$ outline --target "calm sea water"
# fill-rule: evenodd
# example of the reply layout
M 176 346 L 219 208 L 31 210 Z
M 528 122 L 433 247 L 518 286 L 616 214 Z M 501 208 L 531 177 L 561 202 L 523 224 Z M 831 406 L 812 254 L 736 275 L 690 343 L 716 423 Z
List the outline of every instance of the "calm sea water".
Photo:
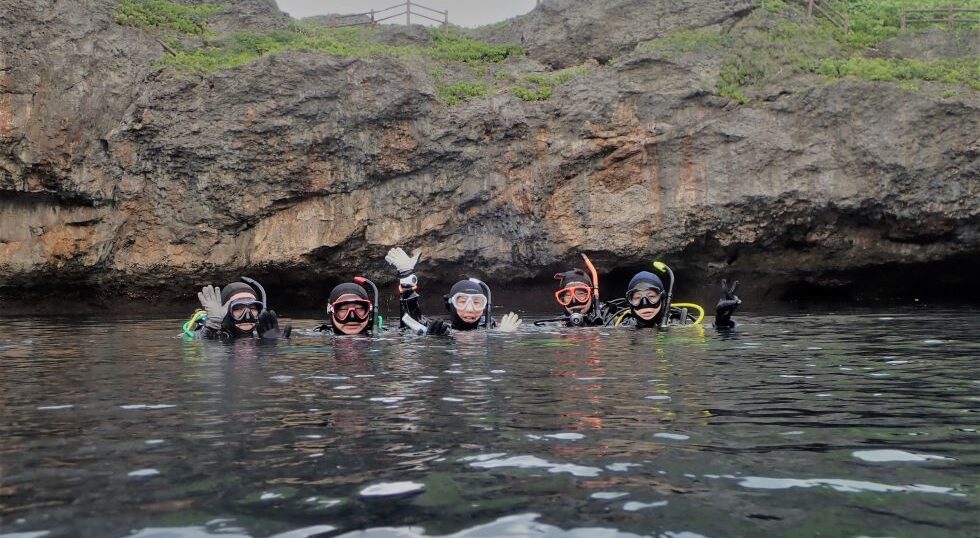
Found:
M 280 344 L 188 342 L 177 336 L 179 320 L 2 320 L 0 339 L 0 537 L 244 537 L 361 536 L 368 537 L 615 536 L 726 537 L 731 536 L 976 537 L 980 529 L 980 312 L 903 311 L 829 315 L 738 316 L 740 328 L 733 336 L 694 328 L 655 331 L 527 328 L 514 335 L 463 334 L 454 339 L 401 336 L 335 339 L 302 333 Z

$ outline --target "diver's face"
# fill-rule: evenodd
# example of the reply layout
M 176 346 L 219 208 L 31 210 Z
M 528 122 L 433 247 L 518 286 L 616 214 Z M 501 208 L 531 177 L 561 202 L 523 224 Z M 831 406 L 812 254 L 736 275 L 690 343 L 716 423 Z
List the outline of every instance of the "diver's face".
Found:
M 354 294 L 346 294 L 339 297 L 334 303 L 334 309 L 333 322 L 340 332 L 346 335 L 354 335 L 359 334 L 367 327 L 370 322 L 370 303 Z
M 661 305 L 659 303 L 656 307 L 637 309 L 635 312 L 638 317 L 646 321 L 651 320 L 657 316 L 661 309 Z
M 244 333 L 252 331 L 256 325 L 255 321 L 244 320 L 234 323 L 235 328 Z M 236 301 L 245 300 L 256 301 L 257 299 L 254 294 L 247 292 L 240 292 L 235 294 L 229 299 L 229 303 L 232 303 Z
M 480 320 L 483 314 L 483 309 L 477 310 L 467 309 L 462 310 L 458 310 L 457 313 L 460 318 L 464 321 L 468 323 L 474 323 Z
M 450 298 L 450 301 L 460 319 L 467 323 L 474 323 L 480 320 L 488 304 L 488 297 L 484 294 L 460 292 Z

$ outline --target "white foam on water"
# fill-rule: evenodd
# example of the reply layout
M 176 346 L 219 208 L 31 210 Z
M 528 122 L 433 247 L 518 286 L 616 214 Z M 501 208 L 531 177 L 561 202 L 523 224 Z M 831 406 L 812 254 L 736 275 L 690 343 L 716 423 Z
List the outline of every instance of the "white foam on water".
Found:
M 863 461 L 874 462 L 920 462 L 938 460 L 952 460 L 952 458 L 934 455 L 924 454 L 918 454 L 892 449 L 881 449 L 877 450 L 853 451 L 852 456 Z
M 309 435 L 304 435 L 303 437 L 311 439 L 321 439 L 322 437 L 321 435 L 311 434 Z
M 893 317 L 879 317 L 878 319 L 882 321 L 890 321 L 896 319 Z
M 535 456 L 527 455 L 507 457 L 501 455 L 496 458 L 478 460 L 471 462 L 469 466 L 481 468 L 505 468 L 510 467 L 528 469 L 536 468 L 545 469 L 549 472 L 557 474 L 561 473 L 565 473 L 580 477 L 596 477 L 603 471 L 599 468 L 572 464 L 564 464 L 554 463 Z
M 145 440 L 144 443 L 148 445 L 152 445 L 161 444 L 165 442 L 163 439 L 148 439 L 150 440 Z
M 643 509 L 661 507 L 668 505 L 668 501 L 660 501 L 649 503 L 645 503 L 634 501 L 624 503 L 623 508 L 626 511 L 638 511 Z
M 279 499 L 283 498 L 283 494 L 279 493 L 269 492 L 264 492 L 260 495 L 259 500 L 263 501 Z
M 947 343 L 947 342 L 943 340 L 933 339 L 926 339 L 928 340 L 923 340 L 922 343 L 928 345 L 938 345 Z
M 851 371 L 854 369 L 847 367 L 840 367 L 839 369 L 842 371 Z
M 204 527 L 194 526 L 196 527 L 168 527 L 162 528 L 150 527 L 141 529 L 126 537 L 127 538 L 212 538 L 216 537 L 227 538 L 251 538 L 251 536 L 246 534 L 238 534 L 243 529 L 221 528 L 212 533 Z
M 373 374 L 357 374 L 359 375 L 355 375 L 354 378 L 372 378 L 376 376 Z
M 145 469 L 140 469 L 129 472 L 126 476 L 135 477 L 148 477 L 162 474 L 157 469 L 147 468 L 143 468 Z
M 340 385 L 332 387 L 336 390 L 347 390 L 356 389 L 357 387 L 353 385 Z
M 584 439 L 585 435 L 578 433 L 558 433 L 554 434 L 545 435 L 545 437 L 561 440 L 577 440 Z
M 494 369 L 496 370 L 490 370 L 490 373 L 495 374 L 501 374 L 506 373 L 506 370 Z
M 623 472 L 627 471 L 631 467 L 642 467 L 642 465 L 635 463 L 622 462 L 620 463 L 613 463 L 606 466 L 606 469 L 617 472 Z
M 329 532 L 336 530 L 336 527 L 329 525 L 314 525 L 277 534 L 271 536 L 268 538 L 306 538 Z
M 402 495 L 410 493 L 419 493 L 425 490 L 424 484 L 410 481 L 400 481 L 398 482 L 391 482 L 381 483 L 369 486 L 361 490 L 359 494 L 363 497 L 378 497 L 385 496 Z
M 285 375 L 278 375 L 270 377 L 270 380 L 281 383 L 287 383 L 291 381 L 294 377 L 295 376 Z
M 460 402 L 464 402 L 465 400 L 461 398 L 453 397 L 443 397 L 442 400 L 444 401 L 457 403 Z
M 886 361 L 886 364 L 897 365 L 910 363 L 912 361 L 906 360 L 888 360 L 890 361 Z
M 323 456 L 325 454 L 322 452 L 316 452 L 318 453 L 313 453 L 307 456 L 309 458 L 319 458 Z
M 462 374 L 465 373 L 461 370 L 444 370 L 444 373 L 453 374 Z
M 120 405 L 119 407 L 126 410 L 150 410 L 170 408 L 176 407 L 176 405 L 170 404 L 127 404 L 125 405 Z
M 464 380 L 470 382 L 475 381 L 489 381 L 494 380 L 494 378 L 490 376 L 478 376 L 474 377 L 467 378 Z
M 313 375 L 315 376 L 310 376 L 311 379 L 326 380 L 339 381 L 343 380 L 348 379 L 348 376 L 339 376 L 341 375 L 333 376 L 319 376 Z
M 877 377 L 888 377 L 892 375 L 888 373 L 874 372 L 869 374 L 870 376 Z
M 780 433 L 780 435 L 790 436 L 803 435 L 804 433 L 803 431 L 793 430 L 795 431 L 791 431 Z
M 622 492 L 595 492 L 590 495 L 590 498 L 600 500 L 611 500 L 623 497 L 628 495 L 628 493 Z
M 385 403 L 396 403 L 401 401 L 405 399 L 405 397 L 373 397 L 368 399 L 369 401 Z
M 819 393 L 815 395 L 818 397 L 831 397 L 834 395 L 831 393 Z
M 35 408 L 38 410 L 60 410 L 73 408 L 75 406 L 72 404 L 65 404 L 63 405 L 59 405 L 39 406 Z M 47 530 L 43 532 L 48 532 Z
M 821 347 L 811 346 L 806 348 L 808 350 L 820 350 L 824 349 Z
M 886 493 L 913 492 L 924 493 L 962 495 L 955 493 L 952 488 L 916 484 L 904 486 L 893 485 L 864 481 L 841 479 L 831 479 L 817 478 L 809 479 L 777 478 L 748 476 L 739 478 L 739 485 L 746 488 L 777 490 L 795 488 L 809 488 L 825 486 L 839 492 L 856 493 L 865 492 Z
M 664 401 L 669 400 L 672 398 L 670 396 L 664 395 L 653 395 L 645 397 L 645 399 L 659 401 Z
M 787 374 L 780 374 L 779 377 L 784 378 L 802 378 L 811 379 L 814 377 L 812 376 L 799 375 Z
M 426 384 L 433 383 L 434 381 L 430 379 L 422 379 L 412 382 L 415 384 Z
M 661 432 L 653 434 L 653 437 L 666 439 L 673 440 L 687 440 L 691 438 L 687 435 Z

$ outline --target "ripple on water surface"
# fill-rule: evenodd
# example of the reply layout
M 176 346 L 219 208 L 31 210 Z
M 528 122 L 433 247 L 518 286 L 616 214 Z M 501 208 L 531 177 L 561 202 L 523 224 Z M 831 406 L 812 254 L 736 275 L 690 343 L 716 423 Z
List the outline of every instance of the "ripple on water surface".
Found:
M 965 332 L 980 322 L 977 313 L 938 312 L 933 316 L 892 311 L 834 315 L 740 316 L 739 331 L 729 334 L 691 327 L 667 331 L 526 329 L 510 335 L 471 333 L 452 338 L 398 337 L 333 339 L 301 330 L 293 340 L 272 343 L 185 341 L 176 335 L 180 320 L 13 321 L 0 342 L 0 410 L 0 459 L 3 463 L 3 538 L 135 536 L 145 538 L 352 536 L 459 537 L 546 535 L 551 537 L 838 536 L 975 536 L 980 415 L 975 361 L 980 345 Z

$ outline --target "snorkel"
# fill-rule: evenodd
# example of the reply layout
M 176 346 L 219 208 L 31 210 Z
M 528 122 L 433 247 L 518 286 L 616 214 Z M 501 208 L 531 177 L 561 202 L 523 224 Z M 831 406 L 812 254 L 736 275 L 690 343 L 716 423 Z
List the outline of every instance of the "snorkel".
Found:
M 492 301 L 491 292 L 488 286 L 481 280 L 474 278 L 468 278 L 468 280 L 480 286 L 485 291 L 487 298 L 487 302 L 482 319 L 485 328 L 489 328 L 489 324 L 491 320 L 491 311 Z
M 581 253 L 584 262 L 591 275 L 593 292 L 593 300 L 589 311 L 594 313 L 598 309 L 599 295 L 599 282 L 597 270 L 587 255 L 583 253 Z
M 664 263 L 660 261 L 654 261 L 653 266 L 655 269 L 667 275 L 669 279 L 669 283 L 667 289 L 667 293 L 663 309 L 663 316 L 661 322 L 661 327 L 666 327 L 668 324 L 670 316 L 670 305 L 672 298 L 672 292 L 674 285 L 674 276 L 672 270 Z
M 264 288 L 260 283 L 253 279 L 245 276 L 241 276 L 240 279 L 243 282 L 251 286 L 259 291 L 261 296 L 262 312 L 268 310 L 267 296 L 266 292 Z
M 355 283 L 361 285 L 368 284 L 372 289 L 374 300 L 371 307 L 371 318 L 372 322 L 369 326 L 376 323 L 376 327 L 379 334 L 381 330 L 383 321 L 382 318 L 378 312 L 378 308 L 379 292 L 377 286 L 370 280 L 364 277 L 356 276 L 353 280 Z

